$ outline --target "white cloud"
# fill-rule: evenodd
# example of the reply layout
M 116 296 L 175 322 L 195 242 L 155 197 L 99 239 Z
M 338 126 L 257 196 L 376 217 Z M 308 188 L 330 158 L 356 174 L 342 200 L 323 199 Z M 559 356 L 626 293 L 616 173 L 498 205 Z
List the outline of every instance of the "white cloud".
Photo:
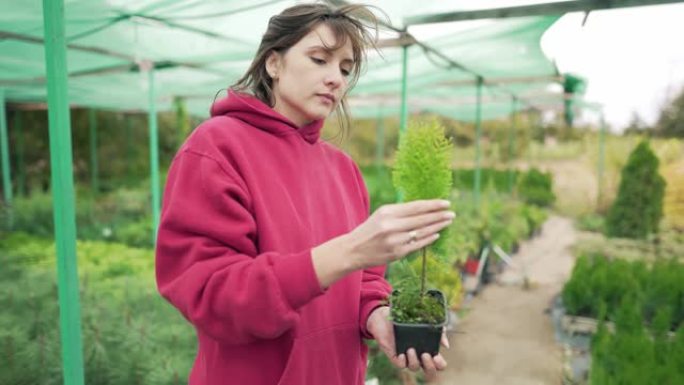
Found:
M 676 4 L 591 12 L 585 26 L 581 26 L 584 13 L 573 13 L 565 15 L 547 32 L 542 40 L 542 46 L 548 56 L 555 59 L 562 72 L 571 72 L 586 77 L 589 82 L 585 99 L 604 104 L 606 119 L 611 126 L 621 129 L 628 124 L 633 112 L 637 112 L 647 123 L 653 123 L 657 118 L 661 106 L 684 86 L 684 45 L 681 40 L 684 35 L 684 4 Z

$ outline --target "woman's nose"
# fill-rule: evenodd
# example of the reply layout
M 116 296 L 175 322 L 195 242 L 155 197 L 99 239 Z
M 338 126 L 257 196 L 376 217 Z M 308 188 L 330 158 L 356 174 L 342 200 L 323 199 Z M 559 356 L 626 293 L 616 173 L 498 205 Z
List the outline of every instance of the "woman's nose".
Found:
M 326 84 L 335 88 L 339 88 L 343 84 L 345 79 L 340 70 L 332 70 L 327 73 L 325 78 L 325 82 Z

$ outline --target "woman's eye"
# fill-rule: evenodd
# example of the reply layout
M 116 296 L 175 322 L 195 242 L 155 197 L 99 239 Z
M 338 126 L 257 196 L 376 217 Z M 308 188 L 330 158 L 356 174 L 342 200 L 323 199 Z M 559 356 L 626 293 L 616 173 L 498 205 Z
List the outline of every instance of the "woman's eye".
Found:
M 321 65 L 321 64 L 325 64 L 325 60 L 319 58 L 313 57 L 311 57 L 311 60 L 315 63 Z
M 341 73 L 346 77 L 350 75 L 350 71 L 348 70 L 343 68 L 342 70 L 341 68 Z

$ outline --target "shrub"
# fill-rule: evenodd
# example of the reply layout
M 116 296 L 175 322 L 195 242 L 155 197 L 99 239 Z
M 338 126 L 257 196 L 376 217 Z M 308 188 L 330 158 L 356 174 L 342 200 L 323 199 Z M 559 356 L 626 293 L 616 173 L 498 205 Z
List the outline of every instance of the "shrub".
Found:
M 196 340 L 191 328 L 181 315 L 158 295 L 153 280 L 153 258 L 151 250 L 132 249 L 118 244 L 95 242 L 78 242 L 82 330 L 85 380 L 90 385 L 122 385 L 126 384 L 179 385 L 186 381 L 196 349 Z M 60 357 L 59 314 L 53 241 L 12 233 L 0 239 L 0 254 L 5 258 L 0 273 L 0 337 L 0 384 L 58 384 L 62 382 L 62 361 Z
M 533 168 L 524 173 L 520 179 L 518 187 L 518 194 L 521 199 L 527 203 L 543 207 L 548 207 L 552 205 L 555 200 L 555 194 L 553 193 L 552 182 L 552 175 L 549 173 L 543 173 L 535 168 Z
M 562 297 L 568 314 L 598 318 L 601 313 L 601 307 L 605 306 L 606 319 L 613 320 L 620 318 L 620 309 L 625 300 L 636 301 L 640 313 L 640 317 L 648 325 L 656 323 L 658 312 L 668 308 L 671 315 L 670 329 L 675 329 L 684 319 L 684 266 L 672 259 L 657 259 L 650 268 L 644 261 L 630 262 L 618 259 L 612 261 L 602 256 L 591 256 L 583 255 L 578 258 L 570 278 L 563 288 Z
M 658 232 L 659 223 L 663 213 L 663 199 L 665 187 L 665 181 L 658 172 L 658 159 L 652 151 L 647 141 L 643 141 L 632 151 L 622 172 L 617 198 L 609 210 L 606 222 L 606 229 L 608 237 L 620 237 L 640 239 L 644 239 L 650 234 Z

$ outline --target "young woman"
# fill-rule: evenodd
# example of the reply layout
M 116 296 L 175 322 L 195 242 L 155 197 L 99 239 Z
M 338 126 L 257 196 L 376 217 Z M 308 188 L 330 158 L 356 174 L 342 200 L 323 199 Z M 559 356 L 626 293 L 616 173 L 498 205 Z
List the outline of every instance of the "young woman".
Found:
M 296 5 L 271 18 L 253 63 L 243 78 L 229 90 L 229 96 L 211 106 L 212 117 L 200 125 L 179 150 L 169 171 L 156 250 L 156 273 L 159 290 L 196 328 L 199 346 L 189 381 L 191 385 L 243 384 L 248 385 L 363 385 L 368 352 L 362 338 L 375 338 L 396 366 L 425 371 L 430 377 L 447 365 L 441 355 L 417 357 L 414 350 L 396 353 L 392 327 L 384 301 L 392 290 L 383 277 L 385 265 L 437 240 L 437 232 L 450 224 L 454 216 L 444 201 L 421 201 L 383 206 L 369 217 L 369 197 L 357 165 L 348 156 L 319 138 L 324 119 L 335 109 L 346 118 L 345 96 L 359 75 L 366 49 L 374 43 L 359 17 L 372 18 L 372 13 L 360 5 L 333 8 L 323 4 Z

